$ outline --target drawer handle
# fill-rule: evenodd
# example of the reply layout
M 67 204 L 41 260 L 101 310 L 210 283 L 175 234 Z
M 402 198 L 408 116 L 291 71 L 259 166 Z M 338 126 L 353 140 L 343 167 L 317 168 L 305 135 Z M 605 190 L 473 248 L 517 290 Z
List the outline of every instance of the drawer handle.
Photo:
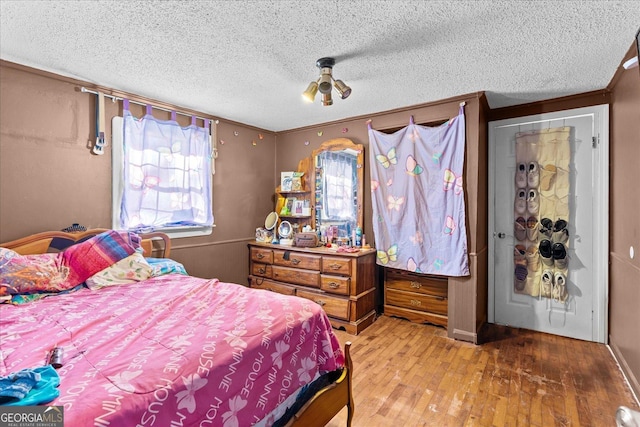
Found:
M 260 274 L 264 274 L 266 273 L 266 269 L 264 268 L 259 268 L 258 271 Z
M 341 264 L 335 263 L 333 265 L 332 263 L 329 267 L 334 270 L 340 270 L 342 266 Z
M 421 301 L 412 299 L 410 300 L 411 304 L 411 305 L 416 306 L 421 306 Z
M 265 258 L 263 257 L 265 256 L 261 253 L 258 253 L 256 256 L 256 258 L 261 259 Z
M 295 258 L 291 260 L 292 264 L 297 265 L 302 261 L 298 259 L 296 259 Z
M 412 289 L 413 288 L 415 289 L 419 289 L 421 288 L 421 284 L 419 282 L 415 281 L 411 281 L 410 285 Z
M 338 283 L 334 282 L 330 282 L 329 285 L 330 288 L 335 289 L 339 288 L 340 285 Z
M 314 303 L 315 301 L 318 305 L 323 306 L 327 304 L 322 300 L 321 300 L 317 299 L 319 300 L 314 300 Z

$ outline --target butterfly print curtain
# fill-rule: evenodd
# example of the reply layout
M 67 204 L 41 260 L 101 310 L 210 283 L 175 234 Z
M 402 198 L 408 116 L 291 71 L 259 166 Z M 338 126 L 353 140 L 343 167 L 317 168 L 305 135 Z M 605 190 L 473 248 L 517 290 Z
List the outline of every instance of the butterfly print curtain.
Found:
M 428 127 L 412 124 L 390 135 L 369 128 L 373 227 L 378 265 L 420 273 L 453 276 L 469 276 L 463 178 L 462 180 L 465 148 L 465 120 L 462 106 L 458 116 L 437 127 Z

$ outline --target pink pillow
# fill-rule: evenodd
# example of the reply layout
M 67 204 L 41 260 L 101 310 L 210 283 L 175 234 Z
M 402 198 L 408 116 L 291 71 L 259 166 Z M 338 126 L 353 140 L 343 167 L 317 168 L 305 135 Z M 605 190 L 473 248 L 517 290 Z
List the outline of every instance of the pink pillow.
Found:
M 62 265 L 69 268 L 69 276 L 66 278 L 71 288 L 84 282 L 90 277 L 99 272 L 134 253 L 139 245 L 139 239 L 137 235 L 131 233 L 108 230 L 85 241 L 74 245 L 68 248 L 62 252 Z

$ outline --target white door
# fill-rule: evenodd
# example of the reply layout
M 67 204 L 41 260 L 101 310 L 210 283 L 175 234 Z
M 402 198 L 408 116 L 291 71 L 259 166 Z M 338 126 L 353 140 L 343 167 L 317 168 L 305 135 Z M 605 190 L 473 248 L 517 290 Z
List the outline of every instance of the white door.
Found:
M 502 324 L 585 340 L 605 343 L 607 334 L 608 251 L 608 105 L 592 107 L 491 122 L 489 128 L 489 282 L 488 319 L 490 323 Z M 528 241 L 531 236 L 523 237 L 528 246 L 532 246 L 532 258 L 538 249 L 547 255 L 546 261 L 551 263 L 551 268 L 539 263 L 540 271 L 551 271 L 551 288 L 566 276 L 566 299 L 541 296 L 544 283 L 527 283 L 527 289 L 539 289 L 528 294 L 523 292 L 522 267 L 517 264 L 530 260 L 515 257 L 516 245 L 522 243 L 522 231 L 516 236 L 515 218 L 519 216 L 514 202 L 518 197 L 516 179 L 516 137 L 521 143 L 524 135 L 541 133 L 561 127 L 569 130 L 570 160 L 567 179 L 569 184 L 567 228 L 570 238 L 565 244 L 567 267 L 562 276 L 554 277 L 556 271 L 562 272 L 557 263 L 553 266 L 554 254 L 548 259 L 548 249 L 540 247 L 543 235 Z M 541 273 L 531 274 L 532 260 L 527 279 L 543 280 Z M 541 194 L 531 193 L 533 200 Z M 557 240 L 548 238 L 553 243 Z

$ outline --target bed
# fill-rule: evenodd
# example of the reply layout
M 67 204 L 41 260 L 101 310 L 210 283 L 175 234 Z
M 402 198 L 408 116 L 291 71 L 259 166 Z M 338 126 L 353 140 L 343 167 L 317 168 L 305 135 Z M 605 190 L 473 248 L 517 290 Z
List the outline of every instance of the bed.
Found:
M 309 300 L 248 288 L 241 285 L 189 276 L 170 260 L 171 241 L 162 232 L 145 235 L 97 229 L 79 233 L 44 232 L 0 245 L 0 267 L 9 263 L 53 262 L 59 271 L 65 270 L 67 287 L 21 295 L 15 293 L 24 288 L 5 286 L 13 275 L 3 273 L 0 283 L 5 287 L 5 304 L 0 304 L 0 378 L 44 365 L 48 369 L 53 348 L 64 349 L 62 365 L 56 371 L 59 376 L 58 396 L 43 405 L 64 406 L 65 426 L 244 426 L 255 425 L 322 426 L 347 405 L 350 426 L 354 409 L 351 385 L 350 343 L 346 343 L 343 351 L 322 308 Z M 148 276 L 134 277 L 144 269 L 130 261 L 141 257 L 152 267 Z M 114 279 L 114 268 L 123 277 L 123 269 L 133 278 L 122 283 Z M 128 255 L 118 259 L 104 255 L 119 251 L 126 247 Z M 69 277 L 84 281 L 73 287 Z M 105 258 L 109 258 L 109 265 L 98 272 L 92 271 L 104 266 Z M 98 239 L 110 240 L 108 245 Z

